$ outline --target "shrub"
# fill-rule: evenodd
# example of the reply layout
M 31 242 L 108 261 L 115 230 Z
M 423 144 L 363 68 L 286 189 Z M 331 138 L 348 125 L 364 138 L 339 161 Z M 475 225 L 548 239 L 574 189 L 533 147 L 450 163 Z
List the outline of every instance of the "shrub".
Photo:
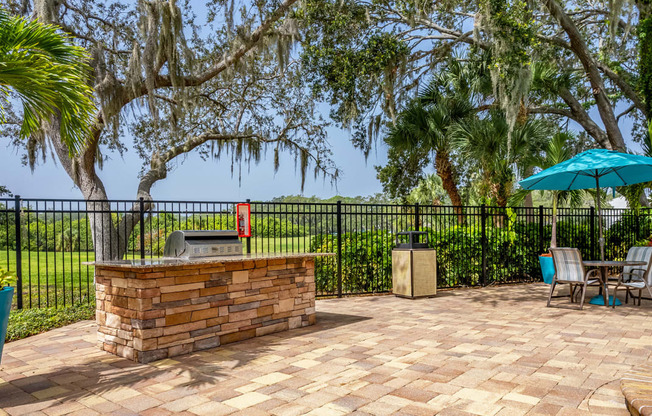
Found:
M 392 261 L 391 252 L 395 245 L 394 234 L 386 231 L 349 232 L 342 235 L 342 283 L 344 292 L 374 292 L 391 290 Z M 487 283 L 527 279 L 541 279 L 538 261 L 538 242 L 534 244 L 538 236 L 538 224 L 504 222 L 502 227 L 487 225 L 486 235 Z M 482 261 L 483 257 L 482 232 L 480 225 L 455 225 L 441 230 L 424 229 L 429 235 L 430 246 L 437 251 L 438 287 L 468 286 L 481 284 L 483 268 Z M 322 293 L 335 293 L 337 286 L 337 263 L 335 259 L 317 259 L 315 274 L 317 290 Z M 315 235 L 311 241 L 310 251 L 335 253 L 337 249 L 337 235 Z
M 447 229 L 436 231 L 428 228 L 430 245 L 436 250 L 437 260 L 438 287 L 447 287 L 476 284 L 480 281 L 482 270 L 482 235 L 480 227 L 475 225 L 456 225 Z
M 649 214 L 636 214 L 631 211 L 622 213 L 618 220 L 611 224 L 605 232 L 605 257 L 611 259 L 624 259 L 629 248 L 636 245 L 648 245 L 645 241 L 649 239 L 652 226 L 652 222 Z
M 511 281 L 516 280 L 540 278 L 540 273 L 537 261 L 538 251 L 532 244 L 534 224 L 516 224 L 506 221 L 501 228 L 488 224 L 486 228 L 486 235 L 487 243 L 484 248 L 486 257 L 487 279 L 486 283 Z M 430 229 L 431 246 L 437 250 L 438 274 L 438 287 L 469 286 L 481 284 L 483 269 L 483 255 L 482 230 L 479 225 L 457 225 L 444 230 L 435 231 Z
M 346 232 L 342 236 L 342 286 L 345 293 L 363 293 L 386 291 L 391 289 L 391 251 L 394 246 L 393 234 L 385 231 Z M 323 293 L 334 293 L 337 288 L 337 263 L 335 259 L 324 258 L 315 263 L 315 276 L 317 291 Z M 337 246 L 337 235 L 316 235 L 311 239 L 310 252 L 336 252 Z
M 12 341 L 24 338 L 73 323 L 82 320 L 95 319 L 95 302 L 88 304 L 81 304 L 60 308 L 41 308 L 18 310 L 14 310 L 10 312 L 6 341 Z

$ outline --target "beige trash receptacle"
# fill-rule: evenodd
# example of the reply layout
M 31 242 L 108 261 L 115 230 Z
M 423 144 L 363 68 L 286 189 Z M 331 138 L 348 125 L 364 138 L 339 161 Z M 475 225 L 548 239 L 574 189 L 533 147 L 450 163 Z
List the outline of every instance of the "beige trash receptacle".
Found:
M 435 296 L 437 291 L 436 266 L 436 254 L 434 249 L 428 248 L 427 236 L 427 232 L 406 232 L 397 234 L 397 242 L 396 247 L 392 252 L 392 266 L 393 292 L 396 296 L 414 299 L 414 298 Z M 399 242 L 399 238 L 403 236 L 408 236 L 408 243 Z M 425 235 L 426 242 L 419 242 L 418 238 Z

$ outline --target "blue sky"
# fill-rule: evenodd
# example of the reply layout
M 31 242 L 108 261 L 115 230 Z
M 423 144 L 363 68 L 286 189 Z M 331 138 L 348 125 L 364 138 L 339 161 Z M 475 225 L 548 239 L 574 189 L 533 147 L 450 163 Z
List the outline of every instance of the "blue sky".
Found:
M 281 168 L 274 174 L 272 153 L 257 165 L 252 165 L 249 170 L 243 165 L 242 180 L 239 185 L 237 167 L 232 178 L 230 158 L 226 157 L 220 161 L 203 161 L 196 153 L 177 158 L 172 164 L 173 169 L 165 180 L 157 182 L 152 191 L 154 199 L 213 200 L 266 200 L 277 196 L 301 193 L 301 180 L 294 167 L 294 160 L 288 155 L 281 155 Z M 386 161 L 386 148 L 380 140 L 366 162 L 362 153 L 351 145 L 349 131 L 331 127 L 329 131 L 329 142 L 332 147 L 333 158 L 341 171 L 341 178 L 335 186 L 319 177 L 316 181 L 311 175 L 307 178 L 303 194 L 307 196 L 314 195 L 325 198 L 340 195 L 349 196 L 370 195 L 383 191 L 377 179 L 374 165 L 383 165 Z M 64 171 L 51 157 L 32 172 L 21 164 L 21 150 L 0 141 L 0 184 L 8 187 L 13 193 L 28 198 L 82 198 L 81 194 Z M 138 175 L 142 162 L 130 148 L 122 158 L 118 153 L 109 154 L 110 158 L 99 173 L 111 199 L 135 199 L 138 182 Z M 631 145 L 630 135 L 631 121 L 624 117 L 621 126 L 627 142 Z M 601 125 L 597 113 L 594 109 L 591 114 L 596 122 Z M 127 135 L 122 142 L 130 145 L 133 140 Z M 328 106 L 322 106 L 324 116 L 328 115 Z M 195 7 L 201 4 L 201 0 L 191 0 Z M 571 122 L 571 129 L 578 130 L 578 126 Z
M 239 185 L 237 168 L 232 177 L 230 159 L 204 161 L 196 154 L 192 153 L 178 158 L 172 163 L 173 169 L 165 180 L 157 182 L 152 191 L 153 198 L 161 200 L 208 200 L 237 201 L 249 198 L 253 200 L 267 200 L 277 196 L 301 194 L 300 178 L 294 167 L 294 160 L 287 154 L 281 154 L 281 168 L 274 174 L 272 153 L 257 165 L 251 165 L 249 170 L 243 165 L 241 186 Z M 329 131 L 329 142 L 332 147 L 333 159 L 341 170 L 341 176 L 336 186 L 320 178 L 316 180 L 311 175 L 307 177 L 303 195 L 327 198 L 337 195 L 349 196 L 370 195 L 383 191 L 376 177 L 375 165 L 382 165 L 387 161 L 385 144 L 379 141 L 366 161 L 362 153 L 351 145 L 349 131 L 331 127 Z M 82 198 L 81 194 L 61 167 L 50 157 L 32 173 L 28 167 L 21 165 L 21 151 L 5 143 L 0 143 L 0 185 L 5 185 L 14 193 L 26 198 Z M 123 157 L 116 153 L 111 154 L 99 175 L 103 180 L 111 199 L 135 199 L 138 182 L 138 175 L 142 162 L 133 150 L 129 149 Z M 630 140 L 631 119 L 624 117 L 621 122 L 621 128 L 629 147 L 636 151 L 640 147 Z M 601 125 L 597 112 L 594 108 L 590 114 L 596 122 Z M 580 127 L 572 122 L 570 128 L 577 131 Z M 131 143 L 133 138 L 126 136 L 123 143 Z
M 230 158 L 219 161 L 204 161 L 195 154 L 178 158 L 174 168 L 167 178 L 154 186 L 152 194 L 155 199 L 232 200 L 265 200 L 277 196 L 301 193 L 300 177 L 294 168 L 294 160 L 288 155 L 281 155 L 281 167 L 275 175 L 271 152 L 269 158 L 250 168 L 250 173 L 243 165 L 242 184 L 238 186 L 238 174 L 236 170 L 231 178 Z M 350 144 L 350 132 L 330 127 L 329 141 L 332 146 L 334 160 L 343 172 L 336 188 L 320 178 L 315 181 L 311 174 L 306 180 L 304 195 L 309 196 L 331 197 L 337 194 L 349 196 L 374 194 L 382 191 L 373 166 L 385 163 L 387 150 L 383 147 L 372 153 L 366 163 L 362 153 Z M 0 184 L 7 186 L 14 194 L 35 198 L 82 198 L 81 194 L 63 169 L 49 157 L 47 163 L 37 167 L 33 173 L 20 162 L 20 151 L 4 143 L 0 143 Z M 107 187 L 108 195 L 113 199 L 134 199 L 138 183 L 138 173 L 142 162 L 130 148 L 123 158 L 114 153 L 99 174 Z M 131 137 L 126 137 L 124 143 L 131 143 Z
M 273 155 L 270 151 L 269 157 L 248 169 L 243 164 L 242 181 L 239 185 L 237 167 L 232 178 L 230 156 L 220 161 L 204 161 L 196 154 L 179 157 L 171 165 L 175 167 L 165 180 L 159 182 L 153 187 L 152 194 L 155 199 L 216 200 L 267 200 L 276 196 L 301 194 L 300 175 L 294 170 L 294 160 L 288 155 L 281 155 L 281 167 L 275 175 L 273 167 Z M 335 187 L 321 178 L 315 180 L 311 174 L 306 180 L 303 195 L 328 198 L 338 194 L 346 196 L 369 195 L 383 191 L 377 179 L 374 166 L 386 163 L 386 149 L 382 141 L 366 161 L 362 153 L 351 145 L 349 131 L 331 127 L 329 131 L 329 142 L 332 147 L 333 157 L 341 171 L 341 176 Z M 0 141 L 0 185 L 6 186 L 15 194 L 28 198 L 82 198 L 81 194 L 63 169 L 49 157 L 47 162 L 37 167 L 33 173 L 20 162 L 20 151 Z M 116 153 L 110 154 L 111 159 L 107 161 L 99 175 L 103 180 L 111 199 L 135 199 L 138 182 L 138 174 L 143 162 L 130 147 L 123 157 Z M 191 0 L 191 4 L 197 15 L 197 23 L 202 25 L 201 32 L 210 34 L 210 28 L 203 26 L 205 14 L 199 13 L 203 6 L 203 0 Z M 129 145 L 134 141 L 128 134 L 122 142 Z M 328 106 L 322 106 L 324 117 L 328 115 Z

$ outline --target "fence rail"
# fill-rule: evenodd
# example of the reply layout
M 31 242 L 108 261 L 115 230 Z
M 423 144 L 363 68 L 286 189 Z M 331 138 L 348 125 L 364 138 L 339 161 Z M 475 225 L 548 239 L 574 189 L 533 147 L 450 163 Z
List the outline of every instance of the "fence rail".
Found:
M 248 253 L 281 252 L 331 252 L 337 256 L 317 259 L 315 274 L 318 296 L 387 292 L 391 290 L 391 254 L 397 231 L 418 230 L 429 232 L 431 246 L 437 250 L 437 275 L 439 287 L 471 286 L 541 280 L 538 255 L 548 250 L 551 233 L 552 210 L 548 208 L 505 208 L 485 206 L 440 206 L 372 204 L 247 202 L 251 203 L 252 237 L 243 240 Z M 37 199 L 0 199 L 0 267 L 11 270 L 18 276 L 15 308 L 62 306 L 94 300 L 93 267 L 85 264 L 97 258 L 148 258 L 161 256 L 166 238 L 172 231 L 182 229 L 236 229 L 235 208 L 240 201 L 155 201 L 133 200 L 100 201 Z M 644 209 L 637 212 L 619 209 L 603 210 L 607 258 L 622 259 L 631 245 L 646 243 L 652 230 L 652 211 Z M 558 209 L 558 245 L 578 247 L 585 258 L 598 258 L 597 215 L 593 208 L 567 209 Z

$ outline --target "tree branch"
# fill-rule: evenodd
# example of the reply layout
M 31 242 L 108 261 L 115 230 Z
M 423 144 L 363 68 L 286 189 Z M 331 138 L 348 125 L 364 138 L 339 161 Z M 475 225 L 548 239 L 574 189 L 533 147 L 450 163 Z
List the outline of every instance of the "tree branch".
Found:
M 626 147 L 616 119 L 608 97 L 607 97 L 599 70 L 585 43 L 581 33 L 573 21 L 565 12 L 561 5 L 555 0 L 542 0 L 542 1 L 551 14 L 558 22 L 569 38 L 571 49 L 583 65 L 585 73 L 588 78 L 591 85 L 599 113 L 607 133 L 611 147 L 615 149 L 624 151 Z
M 583 127 L 587 133 L 597 141 L 601 147 L 608 149 L 612 148 L 611 143 L 607 135 L 607 133 L 598 126 L 589 115 L 582 105 L 567 88 L 563 87 L 559 89 L 559 95 L 570 108 L 571 115 L 572 115 L 571 119 L 575 121 Z
M 621 117 L 629 113 L 635 109 L 636 108 L 634 104 L 631 105 L 625 110 L 616 117 L 617 120 L 620 120 Z
M 171 148 L 161 154 L 153 155 L 149 170 L 144 174 L 139 183 L 138 188 L 138 197 L 150 198 L 150 191 L 155 182 L 166 178 L 167 174 L 167 163 L 179 155 L 189 152 L 210 141 L 224 141 L 240 139 L 247 139 L 260 138 L 260 135 L 252 134 L 240 135 L 236 134 L 226 135 L 213 132 L 205 132 L 205 133 L 192 137 L 182 144 Z
M 647 119 L 647 115 L 648 116 L 643 99 L 622 77 L 610 68 L 605 64 L 598 61 L 597 64 L 598 68 L 610 79 L 618 86 L 623 93 L 633 104 Z
M 87 20 L 95 20 L 115 30 L 119 30 L 112 22 L 108 20 L 95 15 L 90 14 L 85 12 L 79 8 L 70 4 L 67 0 L 59 0 L 60 4 L 69 9 L 83 16 Z
M 560 108 L 552 107 L 541 106 L 539 107 L 531 107 L 527 109 L 529 114 L 553 114 L 562 116 L 570 119 L 574 119 L 573 113 L 569 110 Z
M 260 41 L 265 33 L 280 19 L 284 16 L 297 0 L 285 0 L 259 27 L 255 29 L 237 50 L 226 56 L 220 61 L 204 72 L 196 76 L 186 76 L 182 78 L 184 86 L 198 86 L 209 80 L 214 78 L 226 69 L 237 63 L 244 55 L 255 47 Z M 158 76 L 156 80 L 156 88 L 167 87 L 172 85 L 170 76 Z
M 186 75 L 180 77 L 181 85 L 186 86 L 199 86 L 217 76 L 222 72 L 232 66 L 238 63 L 243 56 L 257 46 L 265 33 L 280 19 L 284 16 L 297 0 L 285 0 L 282 4 L 250 34 L 240 47 L 233 52 L 229 54 L 210 68 L 197 76 Z M 140 83 L 140 87 L 132 88 L 124 88 L 122 81 L 117 88 L 120 91 L 116 91 L 114 100 L 118 100 L 118 106 L 113 103 L 104 107 L 115 108 L 116 114 L 112 113 L 105 114 L 107 119 L 113 117 L 125 106 L 135 99 L 142 97 L 150 93 L 144 81 Z M 172 78 L 168 75 L 162 75 L 158 74 L 155 79 L 154 89 L 172 87 Z

